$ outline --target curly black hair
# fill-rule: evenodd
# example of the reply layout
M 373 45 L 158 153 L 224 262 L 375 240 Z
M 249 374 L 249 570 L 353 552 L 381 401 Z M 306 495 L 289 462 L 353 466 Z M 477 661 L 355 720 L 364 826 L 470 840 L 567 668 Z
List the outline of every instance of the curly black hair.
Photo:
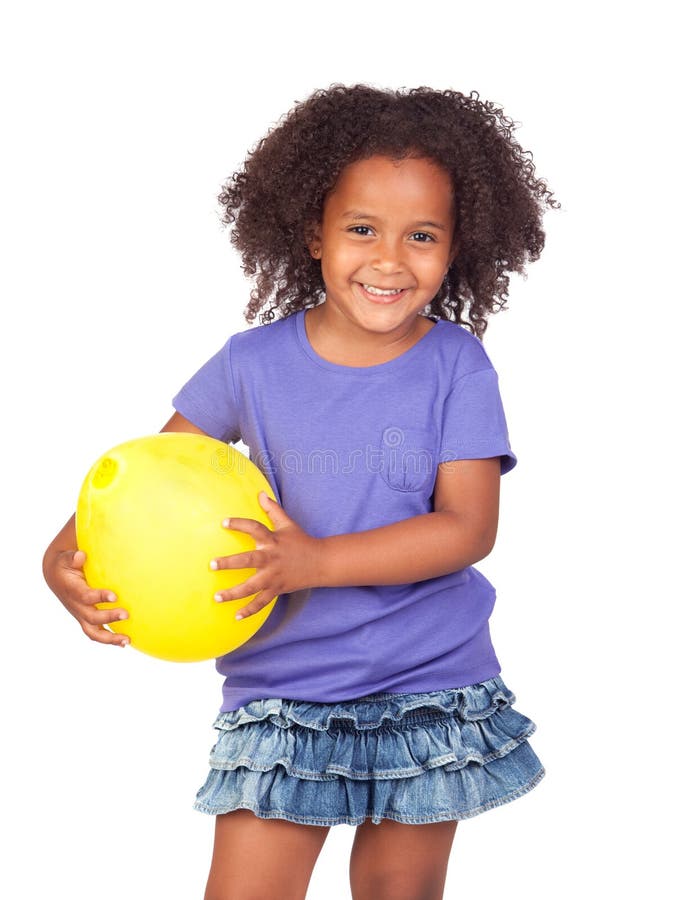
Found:
M 250 324 L 259 312 L 262 325 L 320 302 L 324 294 L 320 263 L 310 256 L 307 243 L 313 226 L 321 222 L 325 198 L 347 164 L 379 154 L 392 158 L 419 157 L 431 159 L 448 172 L 455 189 L 455 234 L 460 250 L 425 313 L 436 318 L 452 319 L 482 339 L 489 315 L 506 308 L 510 272 L 524 273 L 525 262 L 539 259 L 546 238 L 541 226 L 544 205 L 559 208 L 544 180 L 536 178 L 531 152 L 522 150 L 512 135 L 516 124 L 490 101 L 484 102 L 474 90 L 468 97 L 456 91 L 427 88 L 384 90 L 361 84 L 350 86 L 334 84 L 294 106 L 250 152 L 241 170 L 234 173 L 217 198 L 224 208 L 223 223 L 233 226 L 230 240 L 241 254 L 243 272 L 256 280 L 244 316 Z M 469 321 L 462 319 L 467 307 Z

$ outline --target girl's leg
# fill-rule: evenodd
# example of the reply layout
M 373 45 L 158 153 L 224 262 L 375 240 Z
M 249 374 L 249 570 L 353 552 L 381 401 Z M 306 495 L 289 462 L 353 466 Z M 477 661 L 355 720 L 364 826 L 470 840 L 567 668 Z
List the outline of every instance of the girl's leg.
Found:
M 268 898 L 279 900 L 304 900 L 314 866 L 329 831 L 329 827 L 293 823 L 282 819 L 260 819 L 249 810 L 241 809 L 216 817 L 214 852 L 204 900 L 262 900 Z
M 458 821 L 409 825 L 385 819 L 376 825 L 368 818 L 363 824 L 357 827 L 350 860 L 350 878 L 353 900 L 442 900 L 449 857 Z

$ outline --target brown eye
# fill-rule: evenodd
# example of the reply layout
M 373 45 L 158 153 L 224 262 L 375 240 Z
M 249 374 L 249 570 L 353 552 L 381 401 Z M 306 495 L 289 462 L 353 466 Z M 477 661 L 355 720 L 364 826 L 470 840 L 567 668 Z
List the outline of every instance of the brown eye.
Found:
M 371 231 L 370 227 L 365 225 L 360 225 L 356 226 L 352 226 L 349 230 L 350 232 L 360 234 L 364 236 L 370 233 Z
M 431 234 L 424 232 L 416 232 L 411 236 L 418 242 L 428 242 L 436 240 Z

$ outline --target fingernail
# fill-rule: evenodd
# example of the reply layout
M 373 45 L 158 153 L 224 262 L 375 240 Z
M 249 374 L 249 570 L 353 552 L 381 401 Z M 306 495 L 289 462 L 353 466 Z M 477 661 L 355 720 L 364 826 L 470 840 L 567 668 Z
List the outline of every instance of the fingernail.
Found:
M 241 619 L 245 618 L 245 616 L 241 614 L 236 614 L 235 617 L 236 620 L 241 620 Z
M 128 639 L 124 639 L 124 640 L 120 642 L 120 646 L 123 647 L 127 647 L 129 644 L 130 643 Z
M 217 570 L 218 566 L 218 564 L 216 560 L 211 560 L 210 563 L 210 568 L 213 570 Z
M 219 602 L 221 602 L 223 599 L 221 595 L 216 593 L 214 596 L 214 599 Z
M 109 602 L 115 602 L 117 598 L 115 594 L 113 593 L 108 593 L 107 598 Z
M 128 618 L 129 617 L 127 612 L 125 611 L 121 611 L 118 616 L 118 620 L 124 620 Z
M 226 528 L 229 528 L 230 524 L 230 520 L 231 519 L 227 518 L 222 521 L 222 526 Z

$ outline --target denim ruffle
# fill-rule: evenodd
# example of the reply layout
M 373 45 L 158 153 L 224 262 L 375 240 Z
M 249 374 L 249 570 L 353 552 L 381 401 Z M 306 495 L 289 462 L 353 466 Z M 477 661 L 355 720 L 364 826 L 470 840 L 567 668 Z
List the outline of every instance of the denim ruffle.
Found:
M 334 704 L 281 699 L 254 700 L 237 710 L 220 713 L 214 724 L 220 735 L 210 754 L 211 774 L 197 795 L 195 809 L 215 815 L 245 807 L 263 818 L 277 817 L 307 824 L 360 824 L 369 816 L 375 824 L 386 818 L 412 824 L 466 818 L 519 797 L 537 784 L 546 772 L 527 740 L 537 725 L 512 707 L 516 699 L 499 675 L 477 685 L 431 692 L 402 694 L 380 693 Z

